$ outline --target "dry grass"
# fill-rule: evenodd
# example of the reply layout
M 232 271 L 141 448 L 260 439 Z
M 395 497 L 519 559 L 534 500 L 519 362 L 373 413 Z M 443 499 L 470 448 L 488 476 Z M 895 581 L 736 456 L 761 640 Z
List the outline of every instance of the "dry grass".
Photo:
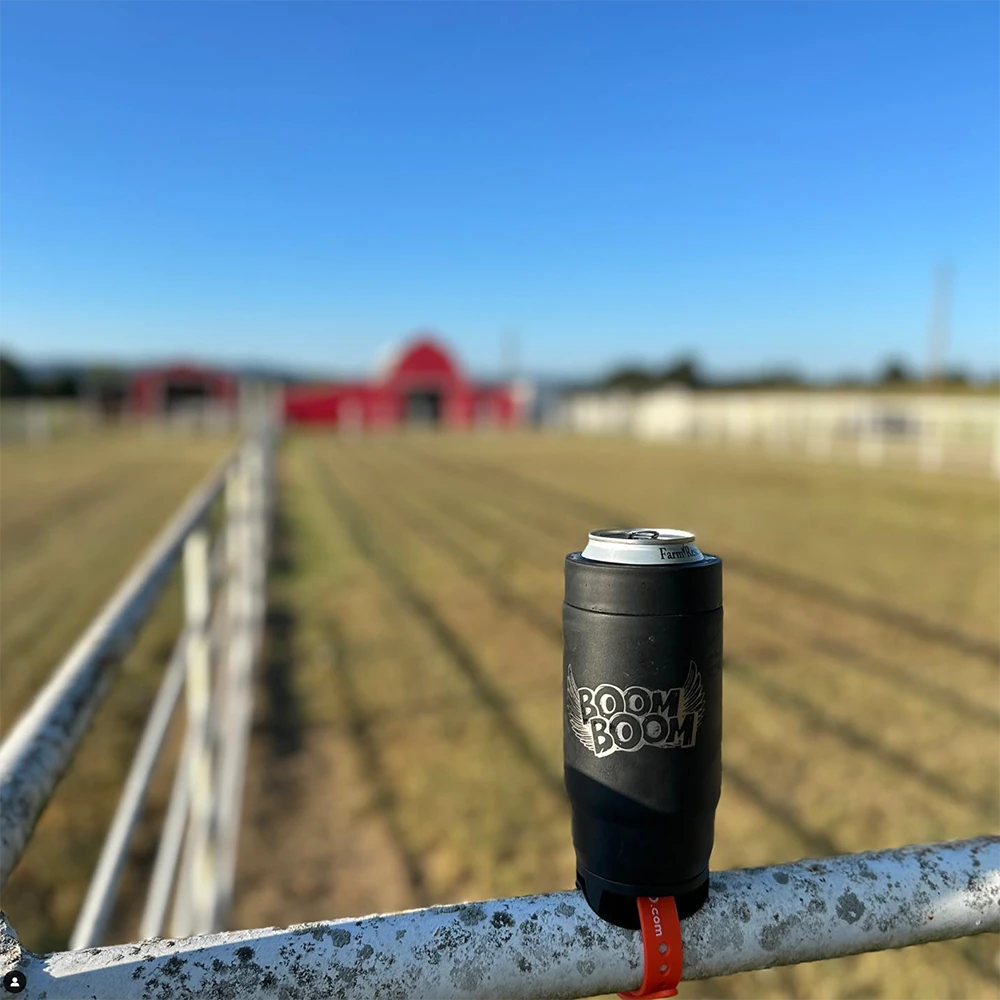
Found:
M 0 450 L 0 715 L 5 733 L 191 488 L 226 453 L 226 441 L 122 432 L 68 439 L 40 447 L 6 444 Z M 39 823 L 33 840 L 3 892 L 3 903 L 26 946 L 38 951 L 64 947 L 80 906 L 137 741 L 179 624 L 179 587 L 173 586 L 148 624 L 78 754 Z M 133 896 L 155 845 L 155 821 L 163 805 L 163 775 L 155 787 L 149 819 L 138 837 L 136 856 L 123 885 L 125 900 Z
M 369 438 L 292 437 L 283 454 L 279 569 L 272 582 L 272 637 L 260 693 L 235 918 L 237 926 L 333 917 L 429 903 L 563 888 L 573 881 L 573 860 L 561 777 L 560 614 L 563 554 L 582 544 L 588 528 L 616 523 L 665 523 L 694 528 L 705 547 L 726 557 L 725 777 L 713 864 L 719 868 L 971 835 L 996 829 L 998 769 L 998 509 L 994 483 L 799 464 L 609 441 L 544 437 L 413 436 Z M 996 938 L 981 938 L 738 977 L 686 987 L 687 997 L 994 997 Z
M 561 774 L 560 612 L 563 556 L 601 524 L 650 522 L 694 528 L 705 548 L 726 558 L 725 776 L 713 864 L 719 868 L 963 836 L 996 830 L 998 773 L 998 509 L 996 484 L 593 439 L 408 434 L 365 439 L 291 435 L 283 449 L 266 661 L 261 670 L 233 924 L 249 926 L 395 910 L 414 905 L 564 888 L 573 882 L 573 860 Z M 113 439 L 83 455 L 70 445 L 2 450 L 0 589 L 3 719 L 8 725 L 220 447 L 208 442 Z M 145 636 L 5 893 L 3 902 L 29 948 L 63 945 L 157 681 L 178 611 L 173 593 Z M 989 937 L 687 985 L 685 997 L 995 997 L 997 939 Z M 127 901 L 140 889 L 163 802 L 160 785 L 125 887 Z M 116 936 L 135 934 L 123 921 Z

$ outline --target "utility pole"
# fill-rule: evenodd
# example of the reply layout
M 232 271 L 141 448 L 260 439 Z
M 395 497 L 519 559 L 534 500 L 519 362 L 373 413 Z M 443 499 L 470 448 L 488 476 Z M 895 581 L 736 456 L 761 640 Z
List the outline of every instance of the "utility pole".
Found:
M 520 367 L 519 348 L 519 338 L 516 331 L 507 331 L 501 335 L 500 353 L 501 375 L 505 381 L 511 381 L 518 376 Z
M 941 378 L 944 374 L 950 335 L 951 306 L 954 269 L 949 261 L 941 261 L 935 269 L 928 335 L 928 362 L 927 377 L 929 381 L 935 381 Z

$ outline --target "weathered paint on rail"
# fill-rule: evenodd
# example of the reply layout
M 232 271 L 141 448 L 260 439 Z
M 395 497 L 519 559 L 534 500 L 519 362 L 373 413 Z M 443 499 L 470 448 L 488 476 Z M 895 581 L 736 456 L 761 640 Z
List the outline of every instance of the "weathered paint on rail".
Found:
M 39 956 L 22 951 L 5 924 L 0 931 L 0 974 L 18 967 L 28 978 L 23 1000 L 58 1000 L 84 998 L 133 1000 L 265 1000 L 348 1000 L 352 998 L 577 997 L 636 988 L 641 975 L 641 951 L 637 934 L 600 921 L 576 891 L 435 908 L 367 918 L 140 943 Z M 709 901 L 701 911 L 683 922 L 684 978 L 691 980 L 1000 930 L 1000 837 L 967 840 L 713 874 Z

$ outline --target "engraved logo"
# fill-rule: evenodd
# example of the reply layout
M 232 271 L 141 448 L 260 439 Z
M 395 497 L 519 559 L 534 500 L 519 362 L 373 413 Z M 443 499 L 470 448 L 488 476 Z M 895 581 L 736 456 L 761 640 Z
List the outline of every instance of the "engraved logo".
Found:
M 696 663 L 691 660 L 684 686 L 663 690 L 652 690 L 639 686 L 632 686 L 625 689 L 606 683 L 593 688 L 577 687 L 571 667 L 567 672 L 567 708 L 570 727 L 579 741 L 599 758 L 608 756 L 618 751 L 634 752 L 645 746 L 661 748 L 687 748 L 695 745 L 699 728 L 704 715 L 706 699 L 702 682 Z

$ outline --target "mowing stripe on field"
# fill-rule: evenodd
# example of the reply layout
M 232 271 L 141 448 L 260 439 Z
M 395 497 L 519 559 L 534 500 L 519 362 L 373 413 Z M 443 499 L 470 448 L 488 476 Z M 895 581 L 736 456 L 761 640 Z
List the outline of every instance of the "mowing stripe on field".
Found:
M 499 606 L 517 614 L 529 625 L 545 637 L 557 642 L 562 638 L 559 622 L 540 611 L 535 604 L 507 584 L 470 549 L 464 548 L 450 533 L 454 521 L 463 517 L 462 505 L 448 504 L 449 522 L 437 521 L 419 512 L 413 503 L 413 494 L 391 491 L 401 507 L 400 519 L 416 532 L 431 533 L 437 542 L 443 544 L 462 569 L 482 582 Z M 973 793 L 964 794 L 951 787 L 936 773 L 912 763 L 908 758 L 848 724 L 839 723 L 796 695 L 781 698 L 781 703 L 814 721 L 823 718 L 820 728 L 835 735 L 850 746 L 867 750 L 887 764 L 943 794 L 971 807 L 980 809 L 993 799 Z M 986 706 L 977 705 L 945 685 L 922 678 L 892 664 L 873 663 L 869 657 L 867 664 L 851 663 L 851 667 L 867 676 L 873 673 L 889 680 L 903 681 L 918 694 L 965 717 L 984 719 L 991 725 L 1000 725 L 1000 717 Z M 363 461 L 386 487 L 390 485 L 385 475 L 385 463 L 380 464 L 369 454 Z M 791 620 L 778 602 L 779 613 L 784 622 Z M 468 522 L 480 525 L 481 519 L 469 517 Z M 445 509 L 438 499 L 433 506 Z M 768 606 L 773 617 L 774 606 Z
M 903 752 L 890 747 L 877 738 L 846 721 L 829 715 L 798 694 L 765 678 L 745 665 L 726 660 L 726 668 L 738 681 L 764 692 L 771 700 L 804 719 L 810 727 L 826 732 L 853 750 L 866 754 L 951 801 L 987 815 L 996 813 L 997 799 L 956 787 L 945 777 L 913 760 Z M 460 566 L 474 565 L 478 567 L 469 575 L 489 578 L 487 586 L 492 596 L 502 595 L 499 601 L 509 610 L 522 616 L 527 623 L 554 641 L 561 642 L 561 625 L 556 619 L 538 612 L 530 602 L 507 585 L 498 583 L 472 553 L 462 547 L 443 525 L 421 514 L 414 522 L 411 505 L 410 514 L 404 513 L 399 516 L 422 530 L 431 530 L 437 543 L 445 542 L 444 548 Z M 384 476 L 375 474 L 385 496 L 392 496 L 400 508 L 400 491 L 384 488 L 391 485 Z M 531 608 L 530 618 L 523 615 L 525 608 Z M 461 512 L 456 510 L 451 516 L 458 516 Z
M 503 733 L 522 759 L 534 770 L 538 778 L 551 794 L 561 799 L 565 798 L 562 776 L 550 763 L 517 721 L 506 699 L 492 683 L 476 657 L 453 629 L 445 622 L 383 547 L 357 503 L 344 489 L 326 465 L 316 462 L 314 466 L 322 492 L 331 507 L 343 521 L 357 549 L 376 570 L 398 600 L 423 622 L 453 663 L 470 683 L 484 706 L 491 712 Z
M 413 507 L 402 500 L 403 492 L 398 489 L 387 489 L 391 484 L 376 472 L 375 478 L 383 496 L 392 496 L 397 510 L 402 506 L 407 512 L 399 514 L 399 519 L 419 531 L 429 531 L 437 543 L 445 542 L 443 549 L 462 570 L 473 564 L 477 568 L 470 574 L 477 577 L 488 576 L 491 586 L 487 587 L 492 596 L 499 592 L 504 594 L 506 608 L 522 616 L 523 621 L 551 641 L 562 646 L 562 626 L 558 620 L 541 612 L 524 597 L 505 584 L 500 584 L 496 577 L 467 549 L 462 546 L 440 523 L 420 514 L 414 515 Z M 725 772 L 727 781 L 765 816 L 783 826 L 802 842 L 807 850 L 830 854 L 835 853 L 832 840 L 824 834 L 810 828 L 784 803 L 767 793 L 761 785 L 737 765 L 727 762 Z M 523 612 L 530 607 L 531 617 L 524 617 Z M 365 465 L 371 470 L 371 465 L 366 460 Z
M 726 659 L 724 666 L 726 673 L 745 685 L 753 687 L 771 701 L 798 714 L 811 728 L 829 733 L 852 749 L 876 759 L 955 803 L 972 809 L 984 815 L 994 816 L 999 805 L 996 797 L 957 788 L 941 775 L 928 769 L 847 722 L 829 716 L 806 699 L 785 687 L 768 680 L 751 664 Z
M 989 797 L 955 788 L 947 779 L 923 766 L 869 734 L 842 720 L 829 716 L 806 699 L 758 674 L 744 665 L 726 660 L 726 669 L 739 681 L 762 691 L 775 703 L 803 718 L 811 728 L 828 733 L 851 749 L 867 755 L 948 799 L 982 812 L 992 812 L 996 803 Z M 402 499 L 403 491 L 387 489 L 390 484 L 384 474 L 376 471 L 373 478 L 381 496 L 393 498 L 399 520 L 420 532 L 427 531 L 458 567 L 476 578 L 488 577 L 486 585 L 491 596 L 502 594 L 505 607 L 523 618 L 525 622 L 556 643 L 561 643 L 561 625 L 555 618 L 540 612 L 527 600 L 506 585 L 500 585 L 469 550 L 465 549 L 441 523 L 423 514 L 414 514 L 412 502 Z M 372 477 L 371 464 L 362 460 L 368 471 Z M 530 618 L 524 616 L 525 608 L 531 610 Z M 470 564 L 477 568 L 469 573 Z M 727 773 L 733 766 L 727 764 Z
M 845 668 L 866 679 L 875 677 L 889 685 L 900 683 L 908 693 L 951 711 L 965 721 L 970 721 L 996 730 L 1000 724 L 1000 709 L 965 696 L 954 684 L 952 678 L 946 683 L 874 655 L 838 636 L 832 636 L 813 625 L 808 616 L 787 601 L 771 601 L 766 593 L 748 588 L 741 596 L 741 602 L 745 610 L 759 609 L 773 621 L 781 624 L 784 635 L 792 631 L 803 637 L 803 642 L 817 653 L 835 660 L 838 669 Z
M 531 601 L 499 577 L 472 550 L 465 547 L 435 520 L 429 517 L 412 504 L 402 499 L 399 493 L 386 491 L 386 495 L 392 495 L 397 503 L 400 521 L 417 534 L 428 534 L 444 549 L 466 574 L 477 578 L 488 591 L 495 604 L 517 615 L 524 622 L 545 638 L 558 644 L 562 642 L 562 624 L 541 610 Z M 380 482 L 387 482 L 383 469 L 369 465 L 367 457 L 358 462 Z
M 277 648 L 270 646 L 264 665 L 266 696 L 261 702 L 266 715 L 255 728 L 255 736 L 269 739 L 248 792 L 257 815 L 247 819 L 248 865 L 265 882 L 283 883 L 291 904 L 300 891 L 300 865 L 323 869 L 305 894 L 313 908 L 324 891 L 330 896 L 316 915 L 337 915 L 429 905 L 438 901 L 428 889 L 427 862 L 405 820 L 405 798 L 394 783 L 378 729 L 386 715 L 372 708 L 365 696 L 366 663 L 350 629 L 351 620 L 336 607 L 342 591 L 330 586 L 354 552 L 339 520 L 334 517 L 301 455 L 282 450 L 272 549 L 270 609 L 278 617 Z M 265 919 L 255 915 L 255 887 L 248 889 L 241 905 L 241 927 L 301 917 L 299 912 L 276 914 L 265 890 Z M 375 575 L 368 573 L 369 593 L 376 602 L 397 609 Z M 395 661 L 407 673 L 417 669 L 407 641 L 400 641 Z M 271 863 L 267 856 L 289 837 L 296 846 L 293 857 Z M 386 618 L 382 623 L 393 637 L 400 636 L 397 620 Z M 373 877 L 378 885 L 370 896 L 364 887 Z M 301 852 L 296 840 L 302 830 Z
M 68 598 L 80 597 L 82 575 L 98 553 L 93 547 L 76 551 L 71 548 L 63 558 L 48 568 L 50 572 L 29 581 L 31 585 L 11 595 L 5 587 L 1 590 L 6 621 L 2 641 L 4 659 L 11 660 L 38 643 L 40 636 L 52 637 L 54 623 L 60 623 L 59 631 L 66 632 L 64 613 L 67 607 L 74 618 L 79 619 L 81 629 L 88 619 L 88 612 L 81 613 Z M 153 538 L 160 523 L 160 518 L 149 518 L 142 532 L 130 535 L 135 550 L 116 549 L 112 555 L 114 567 L 101 555 L 100 577 L 103 587 L 95 591 L 93 574 L 87 582 L 83 595 L 92 609 L 89 614 L 95 612 L 105 594 L 104 588 L 109 592 L 145 542 Z M 138 514 L 149 509 L 149 497 L 141 492 L 125 497 L 126 501 L 121 507 L 100 507 L 101 518 L 83 527 L 85 535 L 107 533 L 119 522 L 134 526 Z M 65 635 L 66 646 L 75 638 L 72 630 Z
M 835 606 L 930 641 L 937 642 L 1000 666 L 1000 646 L 991 641 L 983 639 L 886 603 L 856 596 L 833 585 L 775 565 L 744 553 L 733 554 L 730 549 L 726 557 L 727 568 L 744 575 Z M 465 458 L 453 460 L 421 450 L 420 460 L 462 477 L 461 469 L 456 469 L 457 462 L 464 464 L 467 472 L 474 469 L 480 482 L 483 472 L 503 480 L 508 487 L 512 485 L 570 508 L 590 524 L 636 524 L 636 517 L 625 512 L 612 510 L 524 474 L 483 460 Z M 503 494 L 510 499 L 509 489 Z
M 103 506 L 108 497 L 116 492 L 114 472 L 120 475 L 122 469 L 109 463 L 109 467 L 99 469 L 81 485 L 63 491 L 56 497 L 48 497 L 49 503 L 39 503 L 38 507 L 22 517 L 12 518 L 1 528 L 4 537 L 3 558 L 5 569 L 12 564 L 21 563 L 23 555 L 37 558 L 40 549 L 48 543 L 59 544 L 59 540 L 51 536 L 63 533 L 69 519 L 71 532 L 94 510 Z
M 417 905 L 425 906 L 430 904 L 427 882 L 419 856 L 408 841 L 400 814 L 398 795 L 388 775 L 377 738 L 373 735 L 370 716 L 365 710 L 351 671 L 346 662 L 346 645 L 338 624 L 332 620 L 327 623 L 326 638 L 331 667 L 338 682 L 346 710 L 347 729 L 360 757 L 365 763 L 364 772 L 374 791 L 375 805 L 383 816 L 390 838 L 403 866 L 409 888 Z
M 432 530 L 435 549 L 451 560 L 463 574 L 484 584 L 496 581 L 487 564 L 467 548 L 456 536 L 446 517 L 441 521 L 445 506 L 434 498 L 425 505 L 418 505 L 417 496 L 428 499 L 428 492 L 415 493 L 410 482 L 403 483 L 397 478 L 389 482 L 392 472 L 369 453 L 363 457 L 361 450 L 349 449 L 352 471 L 355 466 L 366 473 L 363 491 L 373 489 L 400 522 L 422 534 Z M 786 802 L 771 798 L 757 781 L 727 763 L 725 773 L 726 783 L 742 797 L 753 803 L 765 816 L 792 832 L 810 853 L 820 856 L 838 852 L 839 848 L 834 838 L 825 830 L 812 827 L 805 823 Z M 538 612 L 523 594 L 503 582 L 499 587 L 486 585 L 485 589 L 493 597 L 504 596 L 501 606 L 522 618 L 523 622 L 555 642 L 558 637 L 558 622 Z M 993 972 L 988 955 L 981 954 L 973 942 L 954 948 L 955 955 L 981 976 L 989 978 Z M 371 537 L 377 538 L 379 529 L 369 521 L 366 529 Z M 529 607 L 534 612 L 530 621 L 518 612 Z M 464 508 L 459 504 L 452 504 L 452 513 L 459 514 Z M 349 472 L 345 475 L 354 483 L 354 476 Z M 807 703 L 811 712 L 819 711 Z M 482 511 L 475 511 L 471 521 Z M 359 502 L 350 500 L 356 509 Z
M 902 666 L 872 657 L 839 637 L 834 641 L 841 647 L 838 655 L 850 658 L 840 664 L 868 676 L 874 674 L 890 681 L 903 681 L 917 694 L 946 706 L 966 718 L 993 727 L 1000 721 L 1000 713 L 989 706 L 965 697 L 953 686 L 922 675 Z M 526 517 L 500 505 L 495 500 L 496 494 L 491 494 L 490 500 L 476 512 L 467 505 L 454 504 L 446 493 L 436 499 L 436 506 L 477 529 L 492 534 L 500 529 L 496 522 L 489 520 L 485 512 L 492 510 L 508 524 L 512 524 L 523 531 L 530 531 L 540 535 L 544 544 L 552 544 L 551 533 L 543 527 L 539 518 Z M 786 607 L 786 601 L 768 604 L 768 612 L 771 616 L 778 614 L 783 621 L 798 623 L 794 610 Z M 531 544 L 519 547 L 522 557 L 534 559 L 538 566 L 548 566 L 549 560 Z M 814 641 L 817 648 L 830 638 L 822 632 L 818 632 Z M 792 592 L 793 599 L 810 600 Z M 420 462 L 412 456 L 405 455 L 411 461 Z M 471 482 L 468 478 L 460 477 L 465 484 Z

